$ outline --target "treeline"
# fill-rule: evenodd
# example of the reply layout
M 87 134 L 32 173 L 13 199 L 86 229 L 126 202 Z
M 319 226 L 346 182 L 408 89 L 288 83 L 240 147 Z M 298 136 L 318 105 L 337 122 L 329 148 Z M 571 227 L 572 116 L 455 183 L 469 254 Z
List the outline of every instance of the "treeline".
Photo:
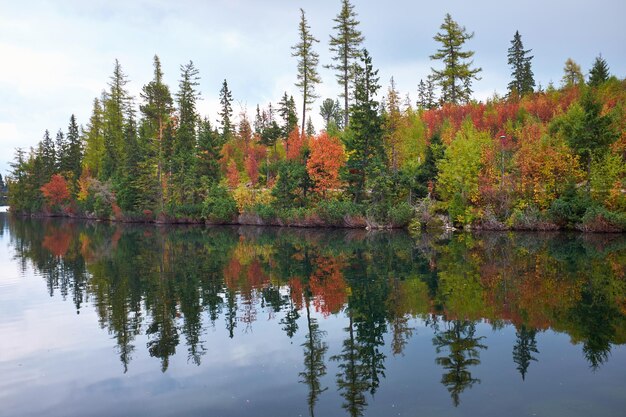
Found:
M 577 228 L 588 231 L 626 231 L 626 81 L 610 75 L 607 62 L 599 55 L 585 78 L 579 65 L 568 58 L 560 87 L 538 87 L 533 75 L 531 50 L 524 49 L 521 35 L 516 31 L 507 55 L 512 74 L 506 97 L 494 97 L 485 103 L 472 101 L 472 83 L 481 71 L 471 60 L 474 52 L 464 46 L 474 36 L 447 15 L 434 38 L 441 46 L 430 58 L 442 66 L 417 85 L 417 103 L 399 93 L 392 78 L 384 94 L 370 54 L 362 45 L 364 41 L 353 5 L 344 0 L 328 45 L 334 57 L 330 65 L 342 90 L 340 99 L 326 98 L 319 109 L 325 125 L 317 135 L 309 113 L 318 97 L 314 88 L 319 84 L 317 42 L 302 10 L 298 29 L 299 39 L 291 53 L 297 59 L 298 87 L 302 95 L 301 119 L 295 99 L 286 92 L 277 105 L 257 106 L 252 121 L 243 110 L 237 119 L 233 113 L 233 95 L 225 79 L 221 88 L 219 120 L 215 124 L 197 112 L 199 72 L 192 62 L 182 66 L 176 94 L 164 82 L 159 57 L 154 58 L 154 78 L 142 88 L 139 101 L 128 93 L 126 76 L 117 60 L 107 90 L 94 100 L 90 121 L 80 130 L 73 115 L 66 133 L 60 130 L 54 140 L 47 130 L 37 148 L 17 152 L 9 182 L 10 204 L 13 212 L 73 215 L 131 221 L 170 221 L 325 226 L 430 228 L 442 226 L 527 229 Z

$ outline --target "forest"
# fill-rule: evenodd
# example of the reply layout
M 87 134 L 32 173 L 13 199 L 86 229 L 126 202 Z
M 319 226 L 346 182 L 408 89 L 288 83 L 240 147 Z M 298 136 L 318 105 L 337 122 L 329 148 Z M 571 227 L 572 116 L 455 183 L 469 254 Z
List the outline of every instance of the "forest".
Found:
M 6 181 L 11 212 L 28 215 L 65 216 L 141 222 L 278 225 L 282 226 L 380 228 L 407 227 L 415 231 L 445 228 L 535 230 L 573 229 L 592 232 L 626 232 L 626 80 L 611 74 L 607 61 L 599 54 L 586 74 L 572 58 L 565 61 L 561 83 L 543 86 L 534 79 L 532 49 L 525 49 L 520 33 L 515 31 L 505 58 L 512 70 L 507 92 L 482 102 L 473 98 L 472 84 L 483 70 L 472 62 L 473 52 L 466 44 L 475 35 L 447 14 L 434 38 L 440 46 L 431 56 L 432 72 L 425 80 L 416 81 L 417 101 L 398 91 L 393 79 L 383 88 L 372 56 L 365 48 L 356 10 L 349 0 L 343 0 L 328 45 L 334 59 L 326 65 L 335 71 L 341 97 L 321 99 L 315 91 L 320 82 L 318 45 L 302 9 L 292 49 L 301 103 L 286 91 L 279 102 L 256 106 L 253 117 L 233 112 L 233 94 L 225 78 L 219 92 L 220 108 L 217 121 L 198 112 L 200 73 L 191 61 L 181 66 L 176 92 L 164 83 L 160 58 L 154 56 L 152 80 L 143 86 L 139 98 L 128 93 L 128 79 L 117 59 L 105 91 L 93 100 L 91 116 L 84 127 L 71 114 L 67 129 L 53 133 L 46 130 L 41 141 L 29 150 L 18 149 Z M 310 114 L 317 109 L 325 124 L 317 132 Z

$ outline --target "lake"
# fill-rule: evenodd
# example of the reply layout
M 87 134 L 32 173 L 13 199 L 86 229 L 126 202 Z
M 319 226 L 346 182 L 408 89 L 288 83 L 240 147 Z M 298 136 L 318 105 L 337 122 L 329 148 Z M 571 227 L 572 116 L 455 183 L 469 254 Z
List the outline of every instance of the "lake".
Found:
M 1 213 L 0 224 L 0 416 L 356 416 L 619 416 L 626 410 L 626 239 L 623 235 L 500 233 L 410 237 L 407 233 L 273 228 L 133 225 L 48 219 L 19 219 Z

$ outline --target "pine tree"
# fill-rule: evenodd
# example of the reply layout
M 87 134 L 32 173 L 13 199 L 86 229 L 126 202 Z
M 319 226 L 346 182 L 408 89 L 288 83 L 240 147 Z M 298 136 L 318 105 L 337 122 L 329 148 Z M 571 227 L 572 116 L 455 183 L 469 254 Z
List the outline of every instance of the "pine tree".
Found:
M 450 14 L 446 14 L 444 22 L 440 27 L 442 32 L 437 33 L 434 39 L 442 45 L 435 54 L 429 57 L 433 60 L 442 60 L 445 66 L 443 70 L 438 70 L 432 69 L 433 73 L 433 80 L 440 86 L 442 95 L 441 100 L 444 103 L 458 104 L 467 102 L 470 100 L 472 92 L 471 86 L 472 80 L 477 80 L 481 79 L 476 75 L 483 69 L 479 68 L 471 68 L 473 61 L 466 61 L 474 55 L 474 51 L 464 51 L 461 49 L 466 40 L 473 38 L 474 34 L 467 31 L 451 18 Z
M 102 177 L 106 180 L 116 174 L 120 164 L 124 161 L 124 114 L 128 104 L 129 96 L 125 86 L 128 82 L 127 77 L 124 73 L 118 60 L 115 60 L 114 72 L 109 83 L 109 90 L 104 101 L 104 124 L 103 133 L 105 153 L 104 157 Z
M 318 96 L 315 93 L 315 86 L 321 82 L 317 69 L 319 60 L 319 56 L 313 49 L 314 42 L 319 42 L 311 33 L 305 15 L 304 10 L 300 8 L 301 14 L 301 18 L 299 26 L 299 31 L 300 41 L 292 47 L 293 51 L 292 56 L 298 58 L 298 62 L 297 66 L 298 72 L 296 86 L 301 90 L 303 97 L 302 122 L 301 133 L 304 136 L 306 125 L 306 111 Z
M 395 174 L 398 170 L 398 160 L 399 132 L 402 116 L 400 109 L 400 97 L 398 92 L 396 89 L 394 78 L 392 76 L 388 91 L 386 105 L 386 116 L 384 121 L 385 141 L 388 164 Z
M 140 110 L 143 115 L 143 122 L 145 129 L 146 149 L 149 153 L 146 163 L 153 160 L 156 165 L 156 187 L 158 208 L 163 211 L 163 182 L 162 178 L 165 167 L 166 153 L 165 149 L 166 145 L 166 134 L 170 125 L 173 108 L 173 100 L 169 88 L 163 81 L 163 74 L 159 58 L 155 55 L 153 59 L 154 72 L 153 79 L 143 87 L 141 94 L 144 103 L 140 106 Z M 149 179 L 148 182 L 153 183 Z
M 581 70 L 580 66 L 574 61 L 570 58 L 568 58 L 565 63 L 564 70 L 564 74 L 561 81 L 563 87 L 570 87 L 580 85 L 584 83 L 584 77 Z
M 346 142 L 346 152 L 348 156 L 344 172 L 344 178 L 348 183 L 347 189 L 357 204 L 364 200 L 366 182 L 382 163 L 384 156 L 382 137 L 382 122 L 378 110 L 379 105 L 375 98 L 377 92 L 380 87 L 378 83 L 378 70 L 373 69 L 372 61 L 368 52 L 364 49 L 362 57 L 362 67 L 357 68 L 355 80 L 355 101 L 351 108 L 350 124 Z
M 595 59 L 593 66 L 589 72 L 589 79 L 588 84 L 593 87 L 596 87 L 608 80 L 610 75 L 608 64 L 601 54 Z
M 331 98 L 326 98 L 322 103 L 320 107 L 320 114 L 324 120 L 325 126 L 325 130 L 329 130 L 331 123 L 335 125 L 335 127 L 340 128 L 342 127 L 343 119 L 343 113 L 339 103 L 336 99 L 334 102 Z
M 356 19 L 357 15 L 354 11 L 354 7 L 349 0 L 342 0 L 342 5 L 341 10 L 335 19 L 333 19 L 336 24 L 333 28 L 336 32 L 336 36 L 330 36 L 330 51 L 334 53 L 333 60 L 336 63 L 327 67 L 337 71 L 336 77 L 339 84 L 343 89 L 341 95 L 344 99 L 344 115 L 343 126 L 347 128 L 349 119 L 349 92 L 350 84 L 354 82 L 356 61 L 360 58 L 361 48 L 364 38 L 361 33 L 357 28 L 360 22 Z
M 517 30 L 511 43 L 511 46 L 508 50 L 508 63 L 512 69 L 512 79 L 508 86 L 510 96 L 521 97 L 534 91 L 535 84 L 534 77 L 531 67 L 531 61 L 534 56 L 527 56 L 532 50 L 524 50 L 523 44 L 521 38 L 521 36 Z
M 232 113 L 232 103 L 233 101 L 232 94 L 228 87 L 227 81 L 225 78 L 219 93 L 221 109 L 219 113 L 221 118 L 220 123 L 223 138 L 224 142 L 228 141 L 233 134 Z
M 315 130 L 311 117 L 309 116 L 307 120 L 306 130 L 305 134 L 306 132 L 307 137 L 311 137 L 315 135 Z

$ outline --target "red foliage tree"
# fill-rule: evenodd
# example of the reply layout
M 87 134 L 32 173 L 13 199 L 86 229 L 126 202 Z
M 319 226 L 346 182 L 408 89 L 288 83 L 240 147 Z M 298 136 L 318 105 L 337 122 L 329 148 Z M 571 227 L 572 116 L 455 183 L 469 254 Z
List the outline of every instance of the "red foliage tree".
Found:
M 246 171 L 251 182 L 254 187 L 258 183 L 259 171 L 259 165 L 256 158 L 253 154 L 246 155 L 245 164 Z
M 239 183 L 239 172 L 237 168 L 236 162 L 234 160 L 230 160 L 228 164 L 226 178 L 227 176 L 228 185 L 232 188 L 236 188 Z
M 40 189 L 50 208 L 60 207 L 64 204 L 69 202 L 70 198 L 70 193 L 65 178 L 58 174 L 54 174 L 49 182 L 42 186 Z

